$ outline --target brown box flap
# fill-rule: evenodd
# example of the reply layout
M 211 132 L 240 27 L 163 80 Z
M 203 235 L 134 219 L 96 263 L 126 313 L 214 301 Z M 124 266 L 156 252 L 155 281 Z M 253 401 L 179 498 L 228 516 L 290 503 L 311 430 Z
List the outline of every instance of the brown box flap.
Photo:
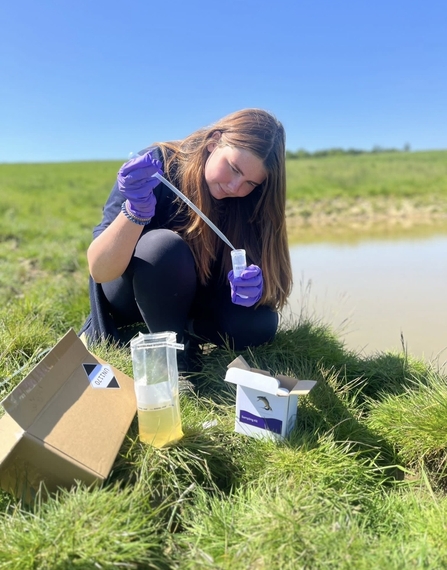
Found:
M 13 448 L 8 456 L 0 467 L 0 487 L 29 503 L 35 496 L 43 483 L 47 492 L 53 492 L 59 487 L 70 487 L 76 480 L 80 480 L 87 484 L 91 484 L 98 480 L 97 475 L 81 465 L 69 463 L 66 458 L 43 445 L 41 441 L 25 433 Z
M 52 447 L 61 450 L 75 461 L 88 466 L 103 477 L 107 476 L 124 438 L 136 413 L 136 401 L 133 380 L 113 367 L 111 367 L 120 387 L 119 389 L 93 389 L 81 367 L 78 374 L 73 374 L 54 398 L 49 409 L 34 422 L 29 431 Z M 68 407 L 67 402 L 73 403 Z
M 88 370 L 106 363 L 89 352 L 72 329 L 61 340 L 2 403 L 11 419 L 46 448 L 63 457 L 70 463 L 77 464 L 103 478 L 108 475 L 125 436 L 136 413 L 136 402 L 133 379 L 108 364 L 106 366 L 114 380 L 113 387 L 94 388 L 95 382 L 89 381 Z M 8 443 L 2 441 L 0 449 L 6 457 L 9 448 L 15 445 L 12 437 L 8 435 Z M 10 421 L 6 420 L 9 432 L 11 428 Z
M 9 455 L 23 435 L 24 431 L 7 413 L 4 416 L 0 418 L 0 465 Z
M 58 342 L 58 343 L 11 392 L 1 403 L 8 414 L 26 431 L 29 427 L 71 375 L 75 372 L 81 361 L 90 354 L 72 329 Z M 87 387 L 88 383 L 83 385 Z

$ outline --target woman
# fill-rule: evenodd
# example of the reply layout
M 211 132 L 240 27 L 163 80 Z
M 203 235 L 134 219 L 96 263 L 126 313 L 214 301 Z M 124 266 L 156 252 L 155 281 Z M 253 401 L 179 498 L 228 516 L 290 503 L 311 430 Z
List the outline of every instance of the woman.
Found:
M 125 344 L 135 332 L 135 325 L 148 332 L 176 331 L 178 342 L 187 342 L 191 334 L 202 341 L 219 345 L 229 341 L 236 351 L 269 341 L 274 337 L 278 324 L 278 312 L 284 305 L 291 290 L 292 278 L 285 222 L 286 185 L 285 180 L 285 135 L 283 127 L 271 114 L 259 109 L 247 109 L 233 113 L 179 141 L 155 144 L 124 164 L 118 173 L 117 181 L 104 208 L 102 221 L 94 230 L 94 239 L 88 250 L 91 313 L 83 328 L 89 343 L 103 338 Z M 178 188 L 227 236 L 235 248 L 245 248 L 249 265 L 240 277 L 234 277 L 231 268 L 230 249 L 199 216 L 153 175 L 158 172 Z

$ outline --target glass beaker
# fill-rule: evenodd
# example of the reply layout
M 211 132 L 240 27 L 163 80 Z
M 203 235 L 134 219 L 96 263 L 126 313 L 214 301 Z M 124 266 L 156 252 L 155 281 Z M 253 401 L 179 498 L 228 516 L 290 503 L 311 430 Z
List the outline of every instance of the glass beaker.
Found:
M 177 355 L 176 351 L 184 348 L 182 344 L 176 343 L 176 333 L 172 332 L 144 334 L 139 333 L 138 337 L 131 340 L 131 352 L 138 414 L 139 434 L 141 441 L 160 448 L 183 437 L 180 412 L 178 381 Z

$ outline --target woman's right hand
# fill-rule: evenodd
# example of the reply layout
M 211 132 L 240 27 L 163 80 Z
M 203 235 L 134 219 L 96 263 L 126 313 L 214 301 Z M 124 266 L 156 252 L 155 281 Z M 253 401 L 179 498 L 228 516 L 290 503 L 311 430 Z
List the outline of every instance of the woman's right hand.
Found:
M 156 178 L 152 178 L 155 173 L 163 174 L 161 162 L 153 158 L 151 152 L 148 152 L 143 155 L 130 160 L 123 165 L 118 172 L 117 181 L 119 189 L 127 200 L 126 206 L 130 214 L 139 219 L 148 220 L 152 218 L 155 212 L 156 200 L 152 190 L 161 182 Z
M 94 280 L 99 283 L 110 281 L 122 275 L 129 263 L 134 251 L 136 244 L 145 226 L 131 221 L 124 214 L 117 216 L 113 222 L 90 244 L 87 254 L 90 273 Z M 126 199 L 126 209 L 133 217 L 148 223 L 153 216 L 155 211 L 156 199 L 152 190 L 159 184 L 159 180 L 151 177 L 157 172 L 163 173 L 160 161 L 154 160 L 148 151 L 144 156 L 139 156 L 125 163 L 118 172 L 117 181 L 119 189 Z

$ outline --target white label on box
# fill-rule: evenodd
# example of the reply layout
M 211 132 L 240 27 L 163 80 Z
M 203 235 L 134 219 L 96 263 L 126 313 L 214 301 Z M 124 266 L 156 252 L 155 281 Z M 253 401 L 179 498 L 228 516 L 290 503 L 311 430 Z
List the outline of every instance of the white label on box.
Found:
M 85 363 L 82 365 L 92 387 L 95 388 L 120 388 L 117 380 L 110 366 L 109 365 L 95 364 L 87 364 Z

